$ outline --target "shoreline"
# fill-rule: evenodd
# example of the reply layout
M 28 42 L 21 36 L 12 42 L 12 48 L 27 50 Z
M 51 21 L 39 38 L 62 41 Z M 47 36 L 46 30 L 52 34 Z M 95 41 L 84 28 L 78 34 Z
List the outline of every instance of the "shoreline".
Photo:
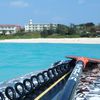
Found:
M 35 38 L 37 39 L 33 38 L 31 39 L 10 39 L 0 40 L 0 43 L 64 43 L 71 44 L 69 43 L 83 44 L 100 44 L 100 38 Z

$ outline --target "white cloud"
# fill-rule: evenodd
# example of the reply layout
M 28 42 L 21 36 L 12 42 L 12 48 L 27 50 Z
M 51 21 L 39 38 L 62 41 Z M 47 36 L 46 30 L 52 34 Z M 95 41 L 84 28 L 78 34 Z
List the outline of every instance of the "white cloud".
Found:
M 10 6 L 17 7 L 28 7 L 29 5 L 30 4 L 24 1 L 22 1 L 16 0 L 18 1 L 14 1 L 10 2 Z

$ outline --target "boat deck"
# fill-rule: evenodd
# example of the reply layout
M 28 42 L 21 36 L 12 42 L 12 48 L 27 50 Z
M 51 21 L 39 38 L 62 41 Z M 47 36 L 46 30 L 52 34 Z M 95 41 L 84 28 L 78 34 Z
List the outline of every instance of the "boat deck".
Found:
M 100 60 L 91 59 L 82 57 L 72 57 L 72 56 L 68 58 L 71 58 L 72 60 L 61 61 L 55 62 L 52 66 L 52 67 L 47 70 L 40 72 L 35 75 L 31 73 L 31 74 L 26 77 L 20 77 L 25 80 L 16 83 L 17 80 L 13 80 L 13 85 L 12 83 L 11 85 L 12 81 L 10 81 L 10 84 L 6 85 L 8 84 L 1 85 L 0 94 L 0 100 L 95 100 L 100 100 Z

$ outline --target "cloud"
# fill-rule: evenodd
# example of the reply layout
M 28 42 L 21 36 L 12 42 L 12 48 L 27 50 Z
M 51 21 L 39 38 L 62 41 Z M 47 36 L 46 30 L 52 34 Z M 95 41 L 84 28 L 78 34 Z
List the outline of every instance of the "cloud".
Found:
M 24 8 L 29 6 L 29 3 L 24 1 L 19 0 L 21 1 L 18 0 L 16 1 L 14 1 L 10 2 L 10 6 L 15 7 L 19 7 L 17 8 L 21 7 Z
M 78 4 L 80 4 L 80 5 L 85 3 L 87 1 L 85 0 L 78 0 Z

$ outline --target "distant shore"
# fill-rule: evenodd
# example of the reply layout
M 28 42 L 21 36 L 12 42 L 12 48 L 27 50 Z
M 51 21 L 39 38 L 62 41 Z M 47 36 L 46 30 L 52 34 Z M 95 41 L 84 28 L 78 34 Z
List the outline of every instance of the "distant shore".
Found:
M 85 44 L 100 44 L 100 38 L 39 38 L 35 39 L 10 39 L 0 40 L 0 43 L 72 43 Z

